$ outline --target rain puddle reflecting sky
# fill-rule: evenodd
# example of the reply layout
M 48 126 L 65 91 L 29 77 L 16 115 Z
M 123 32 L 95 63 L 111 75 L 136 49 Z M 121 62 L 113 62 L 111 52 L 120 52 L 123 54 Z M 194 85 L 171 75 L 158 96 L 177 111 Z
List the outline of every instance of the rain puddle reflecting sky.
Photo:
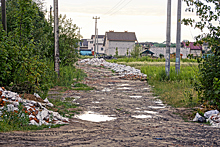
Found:
M 116 117 L 111 117 L 107 115 L 101 115 L 101 114 L 90 111 L 86 111 L 85 113 L 84 111 L 84 114 L 77 115 L 74 117 L 82 120 L 84 120 L 94 122 L 100 122 L 109 121 L 117 119 Z
M 134 115 L 131 117 L 138 118 L 152 118 L 152 116 L 150 115 Z
M 142 98 L 142 96 L 128 96 L 131 98 Z

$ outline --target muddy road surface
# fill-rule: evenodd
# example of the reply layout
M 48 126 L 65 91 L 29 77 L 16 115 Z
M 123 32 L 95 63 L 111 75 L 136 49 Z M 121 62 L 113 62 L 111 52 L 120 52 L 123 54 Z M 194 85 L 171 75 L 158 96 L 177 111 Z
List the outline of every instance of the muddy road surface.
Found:
M 75 101 L 80 104 L 83 110 L 82 115 L 76 116 L 70 120 L 70 124 L 59 128 L 47 129 L 37 131 L 19 132 L 0 133 L 0 146 L 81 146 L 107 146 L 111 147 L 124 146 L 192 146 L 220 146 L 220 131 L 219 129 L 207 127 L 203 124 L 188 122 L 186 122 L 176 114 L 177 109 L 165 105 L 153 95 L 151 88 L 146 81 L 130 80 L 123 80 L 110 70 L 99 67 L 94 67 L 82 64 L 78 67 L 83 69 L 88 75 L 84 82 L 86 84 L 95 88 L 93 91 L 79 91 L 77 95 L 79 99 Z M 74 92 L 69 91 L 69 95 L 74 95 Z

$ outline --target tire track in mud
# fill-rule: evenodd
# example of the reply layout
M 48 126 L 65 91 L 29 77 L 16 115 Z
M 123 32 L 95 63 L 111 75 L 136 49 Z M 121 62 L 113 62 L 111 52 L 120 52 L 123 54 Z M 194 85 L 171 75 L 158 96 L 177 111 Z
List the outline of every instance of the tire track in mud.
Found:
M 59 128 L 46 129 L 37 131 L 18 132 L 0 133 L 0 146 L 220 146 L 220 136 L 219 129 L 206 127 L 202 124 L 188 122 L 184 122 L 179 116 L 175 115 L 176 109 L 167 106 L 164 108 L 156 109 L 148 106 L 153 106 L 162 107 L 163 105 L 155 103 L 156 99 L 151 91 L 151 88 L 146 81 L 120 80 L 116 74 L 111 72 L 111 70 L 98 67 L 94 67 L 81 64 L 78 68 L 82 69 L 89 75 L 83 82 L 96 89 L 88 92 L 79 91 L 81 99 L 77 99 L 84 111 L 91 111 L 106 115 L 110 115 L 116 117 L 117 119 L 111 121 L 97 122 L 86 121 L 75 118 L 71 119 L 70 124 Z M 144 115 L 151 116 L 151 118 L 136 118 L 133 116 L 142 116 Z

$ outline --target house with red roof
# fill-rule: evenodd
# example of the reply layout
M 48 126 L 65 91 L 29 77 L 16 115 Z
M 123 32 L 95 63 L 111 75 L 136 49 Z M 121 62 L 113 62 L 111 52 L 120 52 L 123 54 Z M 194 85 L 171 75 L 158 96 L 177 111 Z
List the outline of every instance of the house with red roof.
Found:
M 190 50 L 190 54 L 193 54 L 194 58 L 196 56 L 201 56 L 202 54 L 202 46 L 200 45 L 194 45 L 194 42 L 188 42 L 190 43 L 184 42 L 182 42 L 183 48 L 189 48 Z

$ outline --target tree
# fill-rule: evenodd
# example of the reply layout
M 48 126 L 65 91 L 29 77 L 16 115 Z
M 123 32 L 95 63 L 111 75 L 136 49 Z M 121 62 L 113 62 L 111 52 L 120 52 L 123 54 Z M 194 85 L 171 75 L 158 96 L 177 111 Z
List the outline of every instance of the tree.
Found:
M 72 23 L 72 19 L 67 19 L 65 14 L 63 17 L 60 13 L 59 20 L 59 28 L 60 32 L 59 41 L 60 59 L 62 64 L 66 65 L 68 64 L 72 64 L 77 61 L 78 54 L 76 49 L 78 46 L 79 38 L 78 40 L 79 35 L 78 37 L 75 32 L 78 28 L 79 27 L 75 26 L 77 25 Z
M 210 104 L 218 106 L 219 109 L 220 107 L 220 53 L 220 25 L 219 21 L 220 11 L 220 4 L 219 0 L 183 0 L 187 3 L 188 7 L 187 11 L 192 12 L 195 8 L 197 16 L 201 19 L 197 22 L 190 18 L 181 20 L 186 25 L 190 25 L 202 31 L 205 29 L 209 29 L 209 33 L 203 33 L 194 38 L 198 41 L 195 43 L 199 44 L 208 43 L 210 48 L 212 49 L 213 54 L 205 58 L 205 60 L 202 65 L 201 63 L 199 66 L 199 72 L 198 79 L 195 83 L 195 89 L 198 91 L 199 97 L 202 101 L 209 101 Z
M 142 49 L 140 45 L 135 45 L 131 53 L 131 56 L 135 58 L 138 58 L 140 55 Z
M 118 47 L 116 47 L 116 49 L 115 56 L 118 57 Z

